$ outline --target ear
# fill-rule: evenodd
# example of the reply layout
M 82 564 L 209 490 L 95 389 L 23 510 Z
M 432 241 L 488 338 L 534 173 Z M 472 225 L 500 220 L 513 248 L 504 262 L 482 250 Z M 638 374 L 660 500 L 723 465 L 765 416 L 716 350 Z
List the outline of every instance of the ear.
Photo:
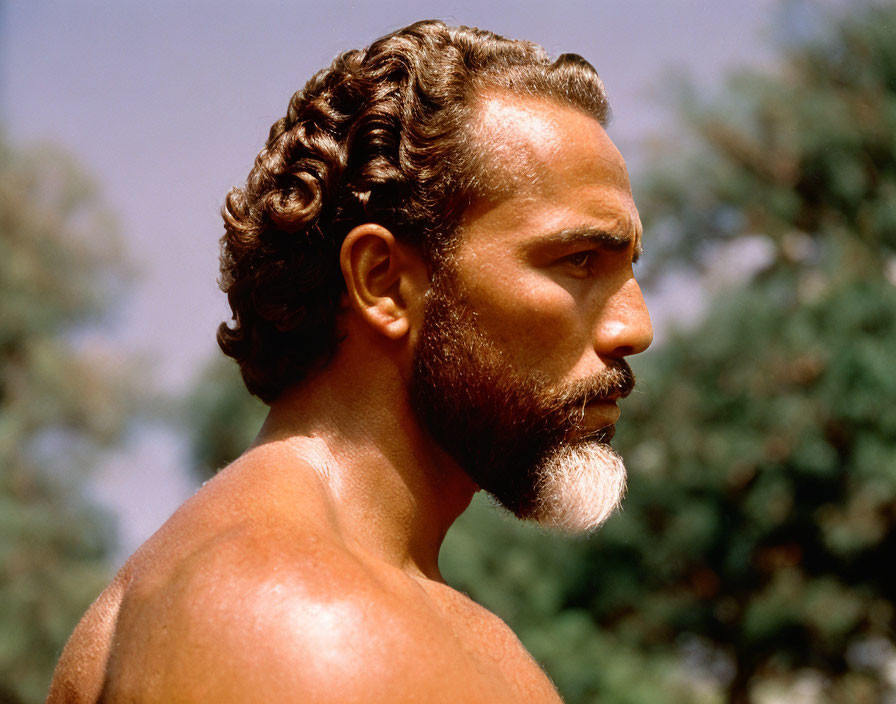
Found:
M 391 232 L 379 225 L 368 223 L 353 228 L 346 237 L 340 250 L 340 263 L 346 286 L 349 306 L 361 316 L 373 329 L 391 339 L 397 340 L 408 334 L 413 326 L 422 319 L 423 296 L 428 286 L 428 274 L 421 256 L 409 246 L 398 242 Z

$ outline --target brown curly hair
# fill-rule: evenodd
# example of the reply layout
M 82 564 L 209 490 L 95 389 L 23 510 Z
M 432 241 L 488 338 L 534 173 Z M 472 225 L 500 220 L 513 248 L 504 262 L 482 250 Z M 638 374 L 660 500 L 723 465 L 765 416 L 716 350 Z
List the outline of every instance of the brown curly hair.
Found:
M 337 320 L 345 287 L 338 254 L 344 237 L 354 226 L 369 222 L 380 224 L 404 242 L 414 244 L 434 267 L 446 251 L 466 206 L 489 185 L 471 146 L 475 98 L 492 89 L 545 98 L 586 111 L 605 125 L 609 109 L 602 83 L 592 65 L 576 54 L 563 54 L 553 63 L 540 46 L 469 27 L 450 27 L 439 21 L 423 21 L 385 36 L 363 50 L 345 51 L 290 98 L 286 116 L 275 122 L 243 189 L 231 189 L 222 209 L 226 229 L 221 241 L 221 287 L 227 294 L 233 314 L 233 327 L 221 323 L 216 337 L 223 352 L 237 360 L 248 390 L 268 403 L 330 358 L 341 340 Z

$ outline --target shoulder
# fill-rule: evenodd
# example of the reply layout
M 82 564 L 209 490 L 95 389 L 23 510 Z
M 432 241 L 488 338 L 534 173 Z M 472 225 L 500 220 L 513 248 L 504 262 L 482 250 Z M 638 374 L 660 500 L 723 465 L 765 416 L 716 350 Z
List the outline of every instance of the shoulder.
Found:
M 118 576 L 97 599 L 81 619 L 64 648 L 54 671 L 47 699 L 47 703 L 63 703 L 96 702 L 102 688 L 120 602 L 125 589 L 124 580 Z
M 412 701 L 427 696 L 440 700 L 449 694 L 452 680 L 463 682 L 470 662 L 423 599 L 329 541 L 309 534 L 298 541 L 238 530 L 217 539 L 160 582 L 148 576 L 135 582 L 123 601 L 107 678 L 105 700 L 287 702 Z

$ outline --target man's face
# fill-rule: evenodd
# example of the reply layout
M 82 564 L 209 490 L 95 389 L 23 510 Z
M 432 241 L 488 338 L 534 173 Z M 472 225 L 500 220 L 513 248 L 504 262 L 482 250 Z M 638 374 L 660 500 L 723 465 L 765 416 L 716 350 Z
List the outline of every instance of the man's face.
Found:
M 573 532 L 590 531 L 610 514 L 624 493 L 625 467 L 608 445 L 619 413 L 616 401 L 630 392 L 634 379 L 624 357 L 645 350 L 652 338 L 649 317 L 631 267 L 640 250 L 640 226 L 622 158 L 598 123 L 583 113 L 543 101 L 500 96 L 485 100 L 476 134 L 496 186 L 493 196 L 474 203 L 465 216 L 454 257 L 435 277 L 427 299 L 425 323 L 417 343 L 412 394 L 416 408 L 434 437 L 481 486 L 517 515 Z

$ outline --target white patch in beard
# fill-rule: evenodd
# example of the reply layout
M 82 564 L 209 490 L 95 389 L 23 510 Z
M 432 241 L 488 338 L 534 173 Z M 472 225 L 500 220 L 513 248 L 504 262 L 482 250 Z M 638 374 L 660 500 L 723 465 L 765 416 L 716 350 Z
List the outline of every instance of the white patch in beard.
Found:
M 620 505 L 626 489 L 626 472 L 622 458 L 608 444 L 590 440 L 560 445 L 540 463 L 536 471 L 538 479 L 537 490 L 537 504 L 532 516 L 535 521 L 546 528 L 570 535 L 579 535 L 591 533 L 607 520 Z

